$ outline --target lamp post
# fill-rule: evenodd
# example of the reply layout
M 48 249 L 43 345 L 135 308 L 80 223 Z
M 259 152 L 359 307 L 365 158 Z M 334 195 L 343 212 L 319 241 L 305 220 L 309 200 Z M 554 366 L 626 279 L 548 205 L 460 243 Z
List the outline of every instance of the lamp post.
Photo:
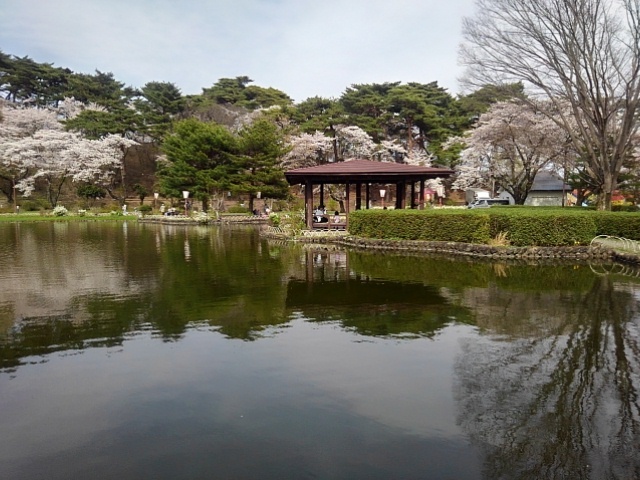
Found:
M 157 209 L 157 202 L 159 198 L 159 194 L 158 192 L 154 192 L 154 210 Z
M 188 215 L 188 205 L 189 191 L 182 191 L 183 196 L 184 200 L 185 210 L 185 215 L 189 216 Z
M 381 204 L 384 210 L 384 201 L 386 193 L 386 189 L 380 189 L 379 194 L 380 192 Z

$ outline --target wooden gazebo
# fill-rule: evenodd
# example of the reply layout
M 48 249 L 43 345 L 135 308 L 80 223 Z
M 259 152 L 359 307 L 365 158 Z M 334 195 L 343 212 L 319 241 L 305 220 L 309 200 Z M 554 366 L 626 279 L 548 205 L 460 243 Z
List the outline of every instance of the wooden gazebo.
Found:
M 324 204 L 324 184 L 346 184 L 346 196 L 345 209 L 348 219 L 351 185 L 355 185 L 355 210 L 362 209 L 362 185 L 365 185 L 365 207 L 369 207 L 371 195 L 370 188 L 372 184 L 386 185 L 391 183 L 396 187 L 395 208 L 402 209 L 406 207 L 407 186 L 410 186 L 410 208 L 421 208 L 424 204 L 425 181 L 429 179 L 449 177 L 454 173 L 452 169 L 425 167 L 395 163 L 364 160 L 351 160 L 342 162 L 331 163 L 310 167 L 291 170 L 285 172 L 285 176 L 290 185 L 303 185 L 305 193 L 305 216 L 308 229 L 314 228 L 313 215 L 313 189 L 315 185 L 320 185 L 320 205 Z M 419 185 L 419 200 L 415 202 L 417 185 Z

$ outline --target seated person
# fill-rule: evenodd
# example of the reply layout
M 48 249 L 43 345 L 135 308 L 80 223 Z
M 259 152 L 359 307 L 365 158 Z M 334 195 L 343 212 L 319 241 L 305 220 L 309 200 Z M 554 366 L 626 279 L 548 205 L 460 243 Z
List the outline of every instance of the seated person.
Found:
M 314 221 L 318 223 L 321 223 L 328 222 L 328 218 L 324 216 L 326 212 L 326 211 L 323 206 L 318 206 L 314 211 Z
M 334 216 L 333 222 L 335 223 L 339 223 L 340 221 L 340 216 L 338 211 L 335 211 Z

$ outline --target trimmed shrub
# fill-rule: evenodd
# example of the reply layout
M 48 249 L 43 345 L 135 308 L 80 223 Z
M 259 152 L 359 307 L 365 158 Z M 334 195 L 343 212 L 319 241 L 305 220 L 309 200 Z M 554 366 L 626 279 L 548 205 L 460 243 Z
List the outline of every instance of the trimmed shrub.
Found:
M 506 236 L 512 246 L 543 246 L 547 247 L 556 246 L 587 245 L 596 234 L 597 228 L 592 214 L 583 214 L 565 213 L 561 210 L 504 210 L 491 212 L 491 237 L 502 234 Z
M 445 241 L 472 243 L 487 243 L 491 237 L 489 233 L 489 215 L 472 212 L 458 212 L 427 210 L 362 210 L 349 213 L 349 234 L 370 238 L 412 240 Z
M 597 228 L 596 235 L 608 235 L 628 238 L 634 240 L 640 240 L 640 213 L 614 212 L 594 212 L 594 218 Z
M 227 209 L 227 213 L 236 214 L 246 214 L 250 213 L 249 208 L 238 205 L 234 205 L 236 206 L 231 206 Z

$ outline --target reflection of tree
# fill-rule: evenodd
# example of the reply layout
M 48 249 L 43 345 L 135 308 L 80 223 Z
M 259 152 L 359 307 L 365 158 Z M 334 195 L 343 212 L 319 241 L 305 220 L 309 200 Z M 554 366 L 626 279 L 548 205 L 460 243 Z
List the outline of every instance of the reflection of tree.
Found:
M 548 478 L 595 479 L 640 479 L 640 411 L 639 399 L 640 377 L 640 328 L 638 316 L 638 302 L 630 292 L 617 287 L 606 277 L 595 279 L 591 290 L 569 302 L 563 321 L 556 323 L 556 330 L 544 337 L 487 341 L 466 345 L 465 353 L 457 368 L 459 379 L 460 422 L 475 442 L 482 444 L 487 450 L 485 476 L 492 479 L 509 478 L 532 479 Z M 513 317 L 512 322 L 523 321 Z
M 4 240 L 13 249 L 11 257 L 15 259 L 9 272 L 24 269 L 29 282 L 8 286 L 9 297 L 0 299 L 0 325 L 7 325 L 0 332 L 0 368 L 14 368 L 25 362 L 27 357 L 42 356 L 55 352 L 121 344 L 127 336 L 140 331 L 151 331 L 165 339 L 179 338 L 192 325 L 208 325 L 231 338 L 254 339 L 265 327 L 285 322 L 283 272 L 287 254 L 270 249 L 255 229 L 193 228 L 166 228 L 154 225 L 108 225 L 62 224 L 65 230 L 57 233 L 54 228 L 23 228 L 23 235 Z M 57 296 L 51 277 L 64 288 Z M 189 244 L 189 258 L 185 258 L 185 244 Z
M 290 280 L 287 287 L 287 306 L 290 310 L 303 313 L 305 317 L 311 321 L 339 321 L 341 325 L 362 335 L 375 336 L 432 336 L 438 331 L 454 321 L 462 322 L 468 320 L 470 315 L 467 309 L 453 306 L 433 287 L 411 282 L 384 281 L 368 279 L 356 275 L 351 279 L 324 281 L 300 281 Z

